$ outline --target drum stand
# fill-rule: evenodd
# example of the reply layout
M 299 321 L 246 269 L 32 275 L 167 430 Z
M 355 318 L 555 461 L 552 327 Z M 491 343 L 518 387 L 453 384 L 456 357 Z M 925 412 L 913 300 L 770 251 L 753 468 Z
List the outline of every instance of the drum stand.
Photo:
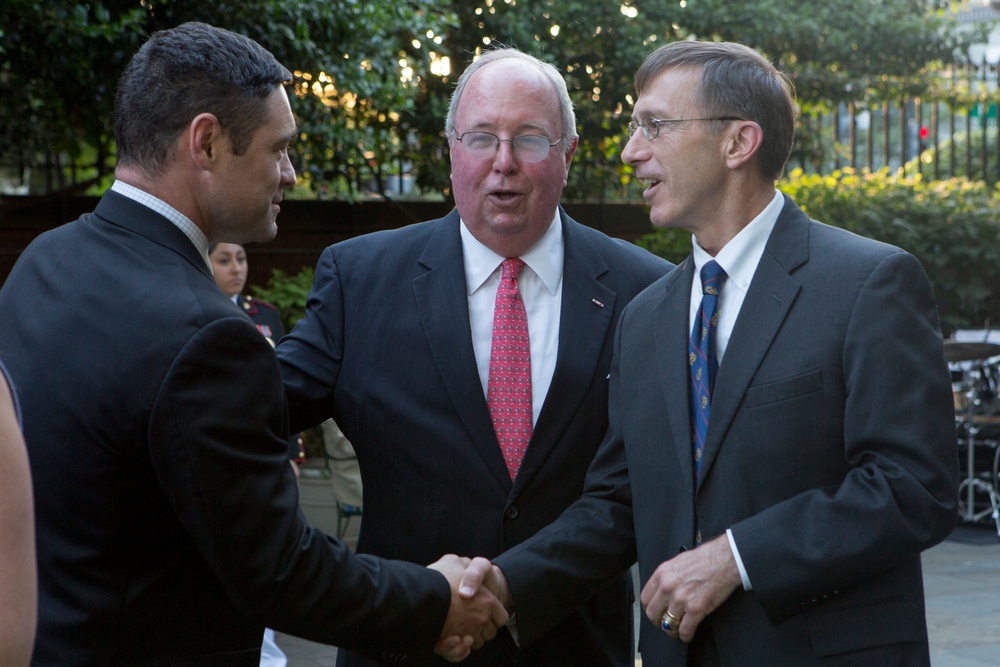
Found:
M 966 429 L 967 461 L 967 476 L 959 485 L 959 513 L 962 520 L 971 523 L 977 522 L 986 516 L 991 515 L 996 525 L 998 537 L 1000 535 L 1000 499 L 998 499 L 998 491 L 994 484 L 997 475 L 988 483 L 976 476 L 974 464 L 974 450 L 976 441 L 975 437 L 980 430 L 973 420 L 973 410 L 976 398 L 975 385 L 971 383 L 966 392 L 967 402 Z M 988 494 L 991 506 L 978 512 L 975 511 L 974 497 L 977 490 Z M 963 509 L 962 495 L 964 489 L 965 495 L 965 505 Z

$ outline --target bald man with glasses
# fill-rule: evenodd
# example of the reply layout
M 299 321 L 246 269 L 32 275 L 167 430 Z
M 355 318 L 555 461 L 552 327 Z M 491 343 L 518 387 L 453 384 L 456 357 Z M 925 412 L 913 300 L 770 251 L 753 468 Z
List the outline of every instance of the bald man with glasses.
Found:
M 348 240 L 326 249 L 319 262 L 306 316 L 277 347 L 294 431 L 333 417 L 357 450 L 364 486 L 364 517 L 357 549 L 362 552 L 427 563 L 446 553 L 495 555 L 529 538 L 578 498 L 586 470 L 607 428 L 607 384 L 615 326 L 622 308 L 640 291 L 668 271 L 671 265 L 624 241 L 611 239 L 572 220 L 559 204 L 577 142 L 575 118 L 564 80 L 553 67 L 510 48 L 485 52 L 460 77 L 446 118 L 456 210 L 443 218 Z M 627 574 L 616 577 L 529 649 L 519 650 L 513 624 L 469 659 L 471 665 L 584 665 L 633 667 L 632 586 Z M 341 651 L 339 665 L 370 665 L 363 657 Z

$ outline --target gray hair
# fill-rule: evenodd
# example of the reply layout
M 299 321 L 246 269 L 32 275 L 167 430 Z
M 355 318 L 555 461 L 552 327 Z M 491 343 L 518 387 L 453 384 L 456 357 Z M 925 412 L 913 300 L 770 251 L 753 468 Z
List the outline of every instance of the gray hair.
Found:
M 445 125 L 445 132 L 450 141 L 455 135 L 455 119 L 456 111 L 467 83 L 474 73 L 489 63 L 508 58 L 518 59 L 531 64 L 544 76 L 548 79 L 559 101 L 563 128 L 561 137 L 564 153 L 568 153 L 577 137 L 575 112 L 563 77 L 555 67 L 532 56 L 510 47 L 497 47 L 487 51 L 469 65 L 460 77 L 450 100 Z

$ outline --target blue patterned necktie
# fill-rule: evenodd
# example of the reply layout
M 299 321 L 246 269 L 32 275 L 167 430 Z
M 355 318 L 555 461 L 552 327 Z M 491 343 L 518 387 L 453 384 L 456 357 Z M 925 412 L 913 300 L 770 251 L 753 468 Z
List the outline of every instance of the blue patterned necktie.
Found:
M 701 462 L 709 419 L 712 393 L 718 366 L 716 355 L 715 343 L 718 318 L 718 297 L 727 275 L 720 265 L 712 259 L 701 268 L 702 300 L 699 306 L 689 342 L 690 390 L 695 488 L 697 488 Z

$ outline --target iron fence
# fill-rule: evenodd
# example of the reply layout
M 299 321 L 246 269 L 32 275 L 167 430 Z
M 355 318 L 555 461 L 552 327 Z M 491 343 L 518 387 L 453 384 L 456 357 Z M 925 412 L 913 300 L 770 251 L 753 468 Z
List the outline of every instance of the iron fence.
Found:
M 1000 182 L 1000 132 L 998 124 L 998 103 L 1000 99 L 997 83 L 999 66 L 984 62 L 978 66 L 953 67 L 944 71 L 929 94 L 880 99 L 870 91 L 864 100 L 843 102 L 829 112 L 806 111 L 801 115 L 797 146 L 789 162 L 790 168 L 798 167 L 809 173 L 825 173 L 846 167 L 872 171 L 884 169 L 934 180 L 953 177 L 966 177 L 993 185 Z

